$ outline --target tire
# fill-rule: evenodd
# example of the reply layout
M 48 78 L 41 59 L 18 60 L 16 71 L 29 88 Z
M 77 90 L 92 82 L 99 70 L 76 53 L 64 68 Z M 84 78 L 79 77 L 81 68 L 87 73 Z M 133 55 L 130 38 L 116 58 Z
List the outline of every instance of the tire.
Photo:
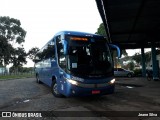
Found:
M 130 79 L 132 76 L 132 74 L 130 73 L 127 75 Z
M 56 80 L 54 80 L 52 81 L 51 90 L 52 94 L 56 97 L 60 98 L 65 97 L 63 95 L 59 93 L 57 89 L 57 85 Z
M 42 83 L 39 78 L 39 76 L 40 75 L 36 74 L 36 82 L 40 84 Z

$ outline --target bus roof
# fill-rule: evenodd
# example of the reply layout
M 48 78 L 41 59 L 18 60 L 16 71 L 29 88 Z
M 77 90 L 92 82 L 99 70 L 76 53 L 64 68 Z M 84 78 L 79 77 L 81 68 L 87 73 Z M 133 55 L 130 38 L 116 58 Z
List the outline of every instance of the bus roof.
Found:
M 62 32 L 58 32 L 58 33 L 54 35 L 57 36 L 62 34 L 69 35 L 81 36 L 85 36 L 98 37 L 102 37 L 106 38 L 104 36 L 96 34 L 88 33 L 84 32 L 72 31 L 60 31 Z
M 81 36 L 85 37 L 84 36 L 92 37 L 96 37 L 100 38 L 98 37 L 105 38 L 107 37 L 101 35 L 89 33 L 84 32 L 72 31 L 61 31 L 57 33 L 56 33 L 53 38 L 46 43 L 40 50 L 44 49 L 47 44 L 48 46 L 48 42 L 49 44 L 53 39 L 54 38 L 59 35 L 65 34 L 63 35 L 70 35 Z

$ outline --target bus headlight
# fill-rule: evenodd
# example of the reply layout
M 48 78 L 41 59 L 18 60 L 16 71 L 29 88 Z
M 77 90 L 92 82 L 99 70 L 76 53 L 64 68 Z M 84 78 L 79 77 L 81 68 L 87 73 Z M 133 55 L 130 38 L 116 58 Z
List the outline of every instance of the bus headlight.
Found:
M 113 79 L 108 83 L 113 84 L 115 83 L 115 79 Z
M 74 80 L 68 79 L 66 80 L 73 85 L 78 85 L 78 82 Z

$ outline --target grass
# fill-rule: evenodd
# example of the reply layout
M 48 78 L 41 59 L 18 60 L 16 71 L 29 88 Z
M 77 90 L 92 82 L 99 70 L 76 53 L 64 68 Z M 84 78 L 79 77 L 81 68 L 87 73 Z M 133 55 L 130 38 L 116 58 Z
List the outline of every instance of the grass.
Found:
M 0 75 L 0 80 L 10 80 L 14 79 L 27 78 L 31 78 L 36 76 L 33 74 L 19 74 L 17 75 L 13 74 L 11 75 Z

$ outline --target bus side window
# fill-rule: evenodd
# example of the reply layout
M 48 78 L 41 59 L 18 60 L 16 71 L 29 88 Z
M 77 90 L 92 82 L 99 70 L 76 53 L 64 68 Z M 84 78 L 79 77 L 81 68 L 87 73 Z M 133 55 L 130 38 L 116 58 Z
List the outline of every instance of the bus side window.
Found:
M 57 50 L 58 56 L 58 62 L 60 67 L 65 68 L 66 68 L 66 59 L 64 53 L 64 51 L 61 39 L 60 40 L 60 36 L 59 35 L 56 39 Z
M 34 61 L 36 63 L 40 62 L 42 60 L 41 55 L 41 51 L 39 51 L 36 55 Z
M 54 43 L 50 43 L 49 45 L 48 43 L 45 53 L 46 51 L 45 56 L 46 59 L 50 58 L 54 59 L 55 57 L 55 48 Z
M 51 50 L 52 49 L 51 51 L 53 51 L 51 55 L 51 58 L 54 59 L 55 59 L 55 45 L 53 40 L 50 45 L 52 46 Z

